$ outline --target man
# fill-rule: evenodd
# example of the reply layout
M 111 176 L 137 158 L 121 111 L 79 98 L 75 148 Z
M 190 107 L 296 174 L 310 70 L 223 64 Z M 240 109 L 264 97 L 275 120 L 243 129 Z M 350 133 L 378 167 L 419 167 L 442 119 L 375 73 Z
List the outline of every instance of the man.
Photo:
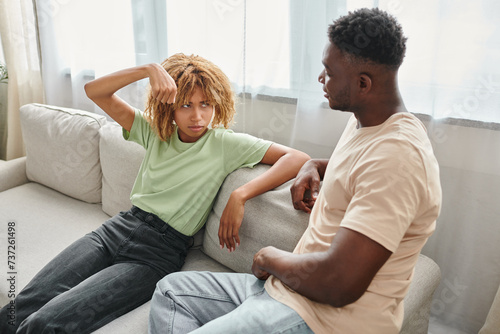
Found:
M 295 208 L 311 213 L 309 225 L 293 253 L 266 246 L 255 255 L 252 270 L 255 276 L 242 274 L 183 273 L 168 276 L 159 283 L 153 298 L 150 325 L 151 332 L 188 332 L 197 328 L 197 333 L 399 333 L 403 318 L 403 299 L 409 288 L 414 268 L 423 245 L 434 230 L 441 203 L 441 192 L 438 166 L 423 124 L 406 110 L 398 89 L 397 74 L 405 53 L 405 41 L 401 27 L 393 17 L 377 9 L 361 9 L 338 19 L 328 30 L 329 40 L 323 54 L 324 69 L 318 77 L 331 108 L 354 113 L 329 160 L 310 160 L 303 166 L 291 190 Z

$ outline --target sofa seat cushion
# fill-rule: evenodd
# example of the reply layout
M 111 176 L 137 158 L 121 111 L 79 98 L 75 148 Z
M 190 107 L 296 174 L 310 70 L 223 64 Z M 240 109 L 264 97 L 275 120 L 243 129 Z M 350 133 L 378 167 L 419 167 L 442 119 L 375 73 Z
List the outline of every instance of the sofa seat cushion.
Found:
M 271 167 L 260 163 L 254 169 L 242 168 L 228 175 L 220 190 L 212 211 L 208 219 L 202 248 L 203 252 L 224 265 L 237 272 L 251 273 L 251 267 L 254 254 L 262 248 L 271 245 L 283 250 L 292 251 L 308 225 L 309 215 L 301 211 L 295 210 L 291 200 L 290 187 L 293 181 L 288 182 L 272 190 L 254 198 L 246 202 L 244 217 L 239 233 L 241 245 L 231 254 L 226 249 L 220 250 L 218 235 L 219 224 L 222 213 L 232 191 L 263 173 Z
M 20 118 L 27 155 L 26 168 L 27 177 L 31 181 L 37 182 L 59 191 L 69 196 L 91 203 L 101 203 L 101 167 L 99 161 L 99 130 L 106 122 L 106 118 L 101 115 L 74 109 L 53 107 L 39 104 L 28 104 L 20 108 Z
M 96 334 L 121 333 L 147 333 L 149 313 L 150 309 L 150 301 L 118 318 L 92 333 Z M 189 271 L 193 270 L 200 271 L 225 272 L 231 272 L 230 269 L 218 263 L 206 255 L 198 248 L 195 248 L 190 250 L 186 258 L 186 262 L 181 271 Z
M 16 260 L 15 258 L 17 276 L 16 289 L 18 293 L 43 266 L 74 241 L 98 227 L 110 217 L 102 211 L 100 204 L 91 204 L 76 200 L 37 183 L 31 182 L 0 193 L 0 236 L 5 237 L 7 233 L 7 222 L 15 222 Z M 7 280 L 0 280 L 0 305 L 6 304 L 9 300 L 7 294 Z M 7 268 L 7 259 L 4 255 L 0 260 L 1 268 Z M 5 240 L 1 240 L 4 245 Z

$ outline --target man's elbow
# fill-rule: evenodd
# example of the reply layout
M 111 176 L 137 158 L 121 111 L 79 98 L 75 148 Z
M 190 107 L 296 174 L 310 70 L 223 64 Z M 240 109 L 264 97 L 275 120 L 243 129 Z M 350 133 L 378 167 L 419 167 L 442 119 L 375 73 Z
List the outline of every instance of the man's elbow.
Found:
M 327 297 L 326 303 L 336 308 L 340 308 L 346 306 L 355 302 L 362 296 L 364 292 L 361 293 L 357 291 L 344 290 L 342 291 L 335 291 L 325 295 L 326 299 Z
M 332 277 L 324 282 L 326 283 L 323 288 L 318 289 L 320 298 L 323 298 L 323 303 L 330 305 L 334 307 L 339 308 L 343 307 L 355 302 L 365 293 L 368 286 L 361 284 L 354 284 L 351 282 L 347 282 L 342 279 L 336 279 Z

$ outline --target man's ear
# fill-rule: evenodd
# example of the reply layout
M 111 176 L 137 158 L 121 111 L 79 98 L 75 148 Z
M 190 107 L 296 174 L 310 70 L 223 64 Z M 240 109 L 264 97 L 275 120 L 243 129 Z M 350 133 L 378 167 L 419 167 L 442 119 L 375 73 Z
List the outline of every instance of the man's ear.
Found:
M 365 73 L 361 73 L 359 76 L 359 89 L 361 94 L 365 94 L 369 92 L 371 90 L 372 86 L 372 81 L 370 75 L 369 75 Z

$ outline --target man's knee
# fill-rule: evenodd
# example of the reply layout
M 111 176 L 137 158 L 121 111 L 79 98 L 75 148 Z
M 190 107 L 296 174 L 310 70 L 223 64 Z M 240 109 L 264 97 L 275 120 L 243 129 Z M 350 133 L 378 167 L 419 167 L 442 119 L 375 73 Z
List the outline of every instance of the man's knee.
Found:
M 159 290 L 162 292 L 168 291 L 172 289 L 177 288 L 179 281 L 183 279 L 183 273 L 179 272 L 174 272 L 164 277 L 160 280 L 158 281 L 156 285 L 156 289 L 155 294 Z
M 194 288 L 196 291 L 196 286 L 194 283 L 203 281 L 204 272 L 195 272 L 191 271 L 189 272 L 175 272 L 168 275 L 163 278 L 157 283 L 157 287 L 155 293 L 160 292 L 164 295 L 168 292 L 186 291 L 190 291 Z

